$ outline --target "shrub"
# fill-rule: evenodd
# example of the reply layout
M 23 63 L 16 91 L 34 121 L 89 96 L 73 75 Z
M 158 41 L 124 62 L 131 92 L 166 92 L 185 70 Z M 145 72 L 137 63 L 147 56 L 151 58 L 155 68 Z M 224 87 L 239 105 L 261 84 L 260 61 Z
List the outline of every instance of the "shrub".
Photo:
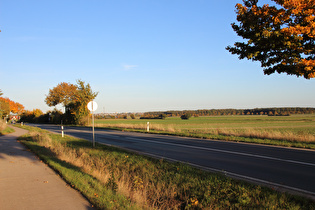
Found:
M 181 119 L 186 120 L 188 120 L 191 116 L 191 114 L 190 113 L 186 113 L 182 115 L 181 114 Z

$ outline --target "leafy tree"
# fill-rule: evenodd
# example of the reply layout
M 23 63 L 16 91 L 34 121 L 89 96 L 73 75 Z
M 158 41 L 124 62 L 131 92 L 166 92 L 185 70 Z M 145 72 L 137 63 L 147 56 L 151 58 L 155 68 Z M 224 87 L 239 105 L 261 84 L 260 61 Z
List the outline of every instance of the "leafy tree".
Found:
M 266 4 L 262 6 L 258 6 L 258 0 L 243 0 L 244 5 L 240 4 L 236 4 L 237 21 L 239 22 L 239 25 L 233 23 L 232 28 L 238 35 L 246 40 L 245 42 L 235 42 L 234 47 L 228 46 L 226 49 L 232 53 L 239 55 L 239 59 L 246 58 L 253 61 L 260 61 L 265 74 L 269 75 L 276 72 L 281 73 L 286 73 L 290 75 L 302 76 L 308 79 L 315 77 L 315 0 L 271 0 L 277 4 L 270 6 Z
M 75 123 L 78 124 L 84 124 L 87 122 L 84 122 L 85 118 L 87 117 L 90 112 L 87 107 L 87 105 L 91 100 L 95 99 L 98 94 L 92 91 L 90 84 L 86 84 L 86 86 L 84 81 L 78 80 L 77 83 L 77 90 L 75 94 L 75 99 L 76 100 L 72 101 L 72 108 L 74 108 L 70 111 L 75 114 Z
M 77 85 L 72 84 L 63 82 L 58 84 L 57 86 L 49 90 L 49 94 L 46 97 L 45 101 L 48 106 L 55 106 L 62 103 L 65 108 L 65 115 L 64 121 L 65 123 L 84 124 L 84 119 L 88 116 L 89 112 L 87 108 L 87 103 L 92 100 L 96 97 L 98 93 L 94 93 L 91 88 L 90 85 L 80 80 L 77 80 Z
M 69 83 L 63 82 L 61 83 L 60 83 L 55 87 L 54 88 L 49 90 L 49 94 L 46 97 L 45 101 L 48 106 L 55 106 L 61 103 L 65 107 L 70 104 L 69 103 L 73 102 L 75 94 L 77 91 L 77 86 L 74 85 Z
M 10 107 L 9 103 L 4 100 L 5 99 L 0 97 L 0 118 L 6 117 L 5 116 L 10 114 Z
M 43 113 L 40 109 L 33 109 L 33 115 L 36 117 L 38 117 L 44 114 Z
M 4 109 L 5 106 L 5 114 L 2 115 L 7 115 L 11 112 L 15 114 L 21 114 L 24 110 L 24 106 L 21 104 L 17 102 L 15 102 L 11 100 L 8 98 L 6 98 L 0 97 L 0 106 L 3 108 L 0 108 L 0 110 Z

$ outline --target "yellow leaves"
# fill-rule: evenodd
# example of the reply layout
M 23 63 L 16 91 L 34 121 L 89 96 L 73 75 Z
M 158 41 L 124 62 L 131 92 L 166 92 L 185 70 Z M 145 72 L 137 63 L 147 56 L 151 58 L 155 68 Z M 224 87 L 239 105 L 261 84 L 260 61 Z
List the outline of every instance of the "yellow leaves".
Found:
M 197 208 L 200 207 L 199 208 L 202 206 L 199 206 L 199 203 L 198 199 L 194 197 L 195 198 L 190 198 L 187 202 L 189 208 Z
M 61 83 L 60 83 L 55 87 L 54 88 L 49 90 L 49 94 L 46 97 L 45 101 L 48 106 L 54 106 L 60 103 L 61 103 L 65 106 L 69 104 L 71 102 L 77 91 L 77 87 L 74 85 L 69 83 L 63 82 Z
M 266 74 L 271 74 L 276 72 L 281 73 L 283 72 L 292 75 L 302 76 L 308 79 L 315 77 L 314 55 L 315 41 L 315 0 L 272 0 L 279 6 L 269 6 L 268 4 L 260 5 L 254 1 L 245 0 L 244 5 L 240 4 L 236 4 L 237 21 L 241 22 L 240 26 L 233 23 L 232 28 L 247 41 L 243 43 L 235 43 L 234 47 L 227 48 L 231 53 L 240 55 L 240 59 L 246 58 L 252 60 L 261 62 Z M 272 56 L 268 56 L 270 52 Z
M 282 5 L 285 9 L 290 10 L 293 14 L 297 14 L 302 13 L 310 15 L 310 14 L 314 14 L 314 10 L 315 10 L 314 6 L 315 4 L 315 0 L 284 0 Z
M 10 112 L 18 114 L 21 114 L 24 110 L 24 106 L 21 104 L 17 102 L 15 102 L 11 100 L 8 98 L 6 98 L 0 97 L 0 101 L 4 102 L 5 103 L 9 104 Z
M 284 34 L 298 36 L 306 35 L 311 38 L 315 38 L 315 23 L 311 23 L 307 26 L 302 26 L 299 24 L 285 28 L 282 29 L 282 31 Z
M 303 64 L 306 64 L 304 65 L 315 67 L 315 60 L 310 60 L 302 59 Z
M 300 20 L 293 26 L 291 26 L 287 29 L 283 29 L 284 32 L 289 33 L 292 35 L 306 35 L 312 38 L 315 38 L 315 9 L 314 4 L 315 6 L 315 0 L 285 0 L 282 6 L 290 12 L 290 15 L 295 21 Z
M 301 73 L 304 77 L 305 75 L 309 78 L 315 78 L 315 60 L 310 59 L 310 60 L 305 59 L 301 59 L 301 61 L 300 59 L 298 63 L 297 61 L 297 65 L 302 72 Z
M 247 12 L 247 8 L 243 6 L 243 5 L 238 3 L 237 5 L 236 3 L 237 14 L 240 14 L 241 15 Z

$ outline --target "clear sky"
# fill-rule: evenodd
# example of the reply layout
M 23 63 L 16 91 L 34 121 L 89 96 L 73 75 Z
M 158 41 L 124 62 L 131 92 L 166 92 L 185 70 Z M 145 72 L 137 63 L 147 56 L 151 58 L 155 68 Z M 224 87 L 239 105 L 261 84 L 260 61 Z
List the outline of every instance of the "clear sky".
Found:
M 236 55 L 231 54 L 224 48 L 240 40 L 232 29 L 230 24 L 236 21 L 235 4 L 242 1 L 178 0 L 0 0 L 0 88 L 6 97 L 22 104 L 29 110 L 39 108 L 45 112 L 52 108 L 47 106 L 44 100 L 50 89 L 62 82 L 76 83 L 77 78 L 90 84 L 93 90 L 100 92 L 95 100 L 99 107 L 97 112 L 133 112 L 179 110 L 235 108 L 288 107 L 315 107 L 315 81 L 284 74 L 264 75 L 259 63 L 246 60 L 239 60 Z

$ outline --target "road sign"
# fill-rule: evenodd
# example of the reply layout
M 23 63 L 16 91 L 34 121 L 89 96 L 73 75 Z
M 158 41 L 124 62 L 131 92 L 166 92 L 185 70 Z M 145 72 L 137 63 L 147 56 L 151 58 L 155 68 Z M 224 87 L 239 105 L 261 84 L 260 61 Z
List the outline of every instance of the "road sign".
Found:
M 92 121 L 93 135 L 93 147 L 95 147 L 95 142 L 94 127 L 94 114 L 93 112 L 96 111 L 97 107 L 97 103 L 94 101 L 90 101 L 87 105 L 88 109 L 92 112 Z
M 94 101 L 90 101 L 87 105 L 88 109 L 93 112 L 96 111 L 98 106 L 96 102 Z

